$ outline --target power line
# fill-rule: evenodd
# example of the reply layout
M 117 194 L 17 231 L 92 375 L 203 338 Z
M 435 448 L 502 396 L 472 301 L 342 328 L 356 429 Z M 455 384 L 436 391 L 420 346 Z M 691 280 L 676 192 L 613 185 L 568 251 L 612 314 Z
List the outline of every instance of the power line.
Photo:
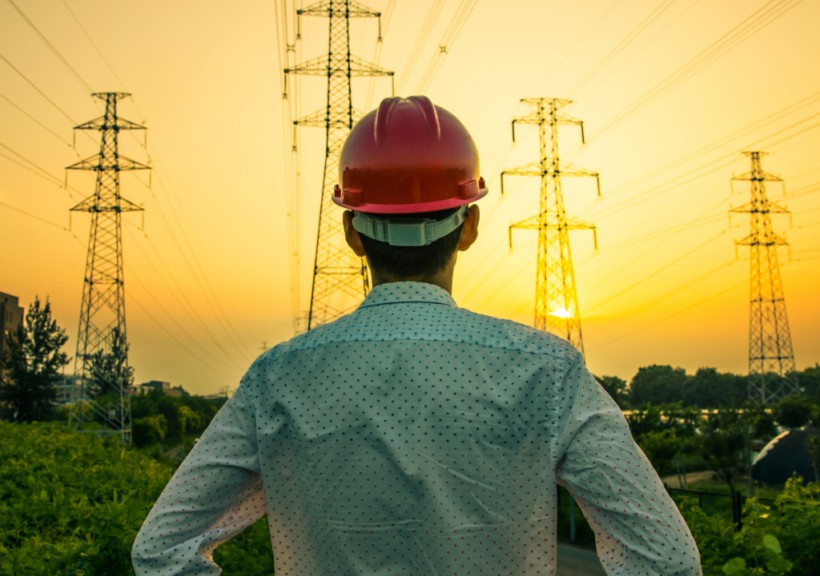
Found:
M 600 126 L 595 135 L 599 136 L 621 123 L 630 115 L 643 108 L 685 80 L 697 73 L 715 60 L 777 19 L 796 6 L 801 0 L 773 0 L 747 18 L 719 39 L 711 44 L 692 59 L 649 90 L 642 92 L 641 96 L 636 100 Z
M 576 52 L 579 47 L 585 44 L 593 32 L 604 22 L 608 20 L 610 15 L 614 10 L 623 0 L 615 0 L 599 17 L 593 25 L 588 29 L 586 33 L 578 37 L 574 45 L 542 75 L 542 80 L 552 78 L 552 74 L 556 70 L 572 55 Z
M 0 200 L 0 205 L 8 209 L 26 216 L 40 222 L 67 232 L 71 234 L 71 231 L 67 228 L 61 225 L 14 206 L 1 201 Z
M 399 93 L 402 93 L 404 87 L 414 71 L 423 48 L 433 28 L 444 5 L 444 0 L 434 0 L 433 4 L 430 9 L 413 46 L 410 52 L 410 56 L 404 67 L 404 74 L 401 76 L 398 87 Z
M 725 234 L 727 230 L 722 231 L 706 240 L 700 244 L 675 259 L 668 261 L 662 266 L 651 273 L 636 281 L 617 292 L 591 306 L 585 307 L 588 312 L 596 309 L 618 298 L 633 289 L 670 268 L 701 249 L 710 244 Z
M 217 359 L 196 340 L 179 322 L 174 314 L 170 314 L 160 301 L 139 278 L 139 274 L 130 274 L 157 305 L 163 313 L 179 330 L 185 336 L 209 358 L 218 362 L 222 365 L 229 368 L 239 368 L 239 366 L 228 353 L 209 329 L 201 317 L 194 311 L 196 310 L 185 297 L 184 292 L 176 282 L 167 265 L 149 237 L 143 233 L 144 238 L 153 252 L 154 256 L 162 265 L 168 276 L 164 276 L 144 250 L 139 242 L 132 244 L 137 247 L 149 263 L 155 274 L 163 283 L 177 303 L 179 308 L 183 308 L 224 354 L 228 362 Z M 175 285 L 178 294 L 171 287 L 167 280 L 169 277 Z M 134 238 L 134 234 L 129 232 L 130 237 Z
M 656 6 L 654 10 L 631 31 L 624 37 L 614 49 L 607 51 L 607 55 L 594 66 L 588 70 L 586 74 L 567 92 L 573 96 L 596 75 L 618 56 L 621 52 L 663 14 L 674 2 L 674 0 L 666 0 Z
M 184 249 L 155 194 L 151 188 L 147 188 L 155 202 L 162 221 L 170 235 L 173 242 L 204 297 L 214 316 L 220 324 L 228 338 L 240 354 L 244 354 L 243 347 L 238 341 L 235 329 L 226 315 L 198 258 L 191 241 L 186 232 L 186 227 L 181 225 L 181 220 L 174 207 L 160 173 L 158 173 L 157 178 L 168 200 L 168 206 L 175 221 L 179 224 L 177 227 L 187 247 L 188 252 Z
M 230 375 L 217 368 L 206 359 L 201 356 L 192 350 L 171 332 L 168 330 L 166 322 L 161 322 L 143 305 L 131 293 L 128 300 L 137 305 L 147 317 L 151 320 L 161 329 L 185 351 L 198 361 L 220 375 L 226 377 L 230 377 Z M 182 327 L 177 324 L 172 315 L 166 311 L 155 297 L 148 293 L 163 313 L 165 318 L 169 318 L 185 335 L 193 341 L 196 341 Z M 137 284 L 141 284 L 138 279 Z
M 61 1 L 73 19 L 106 66 L 120 84 L 123 89 L 126 89 L 125 83 L 121 79 L 90 35 L 75 14 L 66 1 L 66 0 Z M 86 84 L 89 91 L 92 91 L 90 87 Z
M 26 163 L 25 165 L 5 154 L 0 154 L 11 161 L 38 176 L 65 190 L 73 200 L 74 196 L 70 191 L 80 192 L 74 188 L 66 185 L 65 183 L 42 167 L 11 148 L 4 143 L 0 143 L 0 147 L 4 148 Z
M 84 80 L 76 70 L 62 55 L 29 18 L 25 14 L 17 5 L 13 0 L 8 0 L 9 3 L 37 34 L 45 44 L 49 47 L 52 52 L 72 74 L 77 81 L 82 84 L 88 93 L 94 92 L 90 85 Z
M 425 93 L 430 83 L 437 73 L 445 58 L 455 42 L 476 4 L 478 0 L 462 0 L 457 11 L 438 46 L 438 48 L 421 77 L 416 88 L 417 93 Z
M 618 336 L 604 342 L 595 344 L 590 347 L 593 350 L 603 347 L 618 341 L 642 331 L 654 325 L 658 324 L 704 304 L 709 301 L 731 292 L 744 285 L 745 281 L 734 284 L 726 289 L 710 295 L 686 307 L 678 308 L 673 312 L 665 316 L 653 320 L 653 321 L 631 331 L 623 333 Z
M 33 88 L 56 109 L 74 125 L 79 124 L 60 107 L 50 98 L 31 80 L 2 54 L 0 54 L 0 58 L 31 86 Z
M 606 332 L 630 318 L 655 306 L 663 302 L 685 290 L 711 277 L 715 274 L 734 266 L 738 262 L 735 260 L 724 262 L 713 268 L 697 276 L 682 284 L 678 285 L 671 289 L 659 294 L 651 300 L 642 301 L 640 305 L 620 314 L 620 315 L 625 320 L 609 322 L 606 327 L 599 329 L 597 333 Z
M 73 148 L 73 144 L 61 136 L 31 114 L 15 103 L 10 100 L 7 96 L 0 94 L 0 97 L 16 109 L 62 142 Z

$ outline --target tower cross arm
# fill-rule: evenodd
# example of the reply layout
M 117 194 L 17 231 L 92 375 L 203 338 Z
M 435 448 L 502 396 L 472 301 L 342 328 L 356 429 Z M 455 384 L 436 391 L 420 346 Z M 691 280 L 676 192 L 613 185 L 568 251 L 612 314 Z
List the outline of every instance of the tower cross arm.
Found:
M 502 171 L 503 175 L 532 176 L 541 176 L 541 171 L 540 164 L 535 162 L 527 164 L 521 166 L 512 168 Z
M 95 155 L 77 162 L 66 167 L 67 170 L 92 170 L 103 171 L 110 170 L 123 171 L 147 169 L 152 169 L 149 165 L 144 164 L 123 156 L 118 156 L 113 163 L 104 163 L 99 155 Z
M 542 219 L 539 215 L 535 215 L 510 225 L 508 229 L 508 242 L 509 250 L 513 250 L 513 236 L 512 234 L 514 229 L 525 230 L 539 230 L 543 225 Z
M 790 210 L 774 202 L 767 201 L 765 202 L 750 202 L 730 209 L 730 212 L 735 213 L 757 213 L 764 212 L 772 214 L 791 214 Z
M 101 202 L 97 197 L 92 195 L 71 208 L 70 211 L 81 212 L 125 212 L 144 211 L 143 207 L 124 198 L 119 197 L 117 202 L 105 203 Z
M 505 170 L 500 173 L 501 194 L 504 195 L 504 177 L 512 175 L 515 176 L 541 176 L 541 169 L 539 163 L 531 163 L 522 166 Z
M 107 119 L 104 115 L 95 119 L 75 126 L 74 128 L 80 130 L 104 130 L 115 129 L 119 131 L 122 130 L 143 130 L 147 128 L 145 126 L 120 117 L 116 117 L 113 124 L 109 124 L 111 118 Z
M 570 177 L 592 177 L 596 179 L 597 189 L 597 195 L 601 197 L 600 176 L 598 172 L 591 171 L 581 168 L 569 163 L 562 163 L 559 169 L 560 175 Z
M 313 112 L 293 121 L 294 125 L 314 127 L 326 127 L 328 120 L 326 109 L 321 109 Z
M 352 0 L 345 2 L 335 2 L 324 0 L 297 11 L 297 15 L 317 16 L 352 17 L 380 17 L 381 13 Z
M 736 181 L 764 181 L 781 182 L 784 180 L 779 177 L 761 170 L 759 171 L 754 171 L 745 173 L 741 175 L 732 177 L 731 180 Z
M 787 240 L 781 236 L 773 232 L 769 232 L 768 234 L 757 234 L 753 233 L 748 235 L 741 239 L 735 241 L 735 244 L 741 246 L 788 246 L 789 244 Z
M 351 73 L 357 76 L 390 76 L 394 75 L 394 71 L 387 70 L 375 64 L 356 56 L 351 55 L 350 59 L 351 65 Z
M 595 225 L 570 215 L 566 215 L 566 219 L 567 229 L 572 230 L 590 230 L 593 234 L 594 249 L 598 251 L 597 232 L 597 228 Z
M 318 57 L 313 59 L 297 64 L 292 67 L 283 69 L 285 74 L 321 75 L 327 75 L 328 65 L 327 57 Z

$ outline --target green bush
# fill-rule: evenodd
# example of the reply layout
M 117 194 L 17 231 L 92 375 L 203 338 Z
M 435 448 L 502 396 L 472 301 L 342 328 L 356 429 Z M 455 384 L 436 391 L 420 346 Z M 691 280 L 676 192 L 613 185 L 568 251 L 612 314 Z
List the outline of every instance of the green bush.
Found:
M 744 509 L 742 529 L 737 531 L 730 521 L 720 515 L 708 515 L 691 500 L 684 502 L 681 507 L 684 516 L 699 546 L 705 574 L 748 575 L 756 574 L 767 575 L 813 576 L 820 565 L 820 548 L 816 547 L 820 539 L 820 484 L 815 483 L 803 486 L 799 478 L 790 480 L 772 504 L 766 504 L 753 498 L 749 499 Z
M 120 447 L 118 439 L 74 432 L 61 423 L 33 424 L 0 423 L 0 575 L 44 575 L 58 574 L 76 576 L 131 574 L 130 549 L 139 527 L 173 471 L 140 452 Z

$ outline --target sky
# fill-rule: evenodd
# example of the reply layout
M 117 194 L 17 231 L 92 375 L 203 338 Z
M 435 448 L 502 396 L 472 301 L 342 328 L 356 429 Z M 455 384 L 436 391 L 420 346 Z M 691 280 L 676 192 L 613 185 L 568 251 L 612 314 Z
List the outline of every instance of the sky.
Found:
M 381 42 L 377 19 L 355 19 L 351 25 L 351 52 L 396 73 L 394 79 L 354 79 L 353 105 L 364 113 L 388 95 L 424 94 L 459 117 L 471 132 L 481 154 L 481 170 L 491 192 L 481 203 L 480 240 L 458 259 L 453 294 L 459 306 L 529 324 L 533 323 L 536 233 L 516 232 L 513 251 L 508 246 L 507 226 L 535 214 L 538 204 L 538 178 L 505 178 L 505 196 L 500 196 L 500 171 L 539 160 L 536 129 L 519 125 L 512 143 L 510 121 L 528 111 L 521 98 L 561 98 L 573 101 L 563 111 L 584 122 L 586 144 L 573 126 L 559 129 L 560 160 L 600 173 L 601 198 L 590 179 L 562 179 L 566 212 L 597 227 L 597 249 L 588 230 L 570 233 L 587 364 L 594 373 L 630 379 L 642 365 L 667 364 L 693 372 L 703 366 L 740 374 L 748 370 L 749 296 L 749 249 L 734 243 L 750 233 L 749 215 L 730 211 L 749 201 L 749 184 L 731 179 L 751 169 L 744 151 L 763 150 L 763 170 L 783 178 L 783 185 L 767 184 L 767 196 L 791 212 L 774 218 L 774 229 L 788 240 L 779 257 L 797 369 L 820 363 L 820 121 L 820 2 L 809 0 L 574 0 L 371 0 L 363 4 L 381 13 Z M 122 174 L 121 195 L 145 209 L 125 216 L 123 228 L 127 329 L 136 383 L 162 379 L 199 395 L 234 389 L 255 355 L 297 333 L 308 308 L 324 154 L 324 132 L 314 128 L 293 129 L 292 119 L 323 107 L 326 87 L 322 78 L 290 77 L 285 87 L 283 68 L 327 53 L 327 18 L 303 17 L 297 28 L 294 10 L 314 4 L 297 0 L 186 3 L 149 0 L 138 2 L 0 0 L 0 291 L 18 296 L 24 308 L 38 296 L 50 300 L 55 318 L 70 336 L 65 351 L 75 355 L 90 218 L 69 209 L 94 192 L 93 175 L 63 168 L 99 151 L 99 134 L 72 128 L 102 115 L 103 107 L 91 92 L 129 92 L 118 104 L 119 116 L 146 125 L 147 141 L 140 131 L 120 135 L 121 154 L 152 166 L 152 171 Z

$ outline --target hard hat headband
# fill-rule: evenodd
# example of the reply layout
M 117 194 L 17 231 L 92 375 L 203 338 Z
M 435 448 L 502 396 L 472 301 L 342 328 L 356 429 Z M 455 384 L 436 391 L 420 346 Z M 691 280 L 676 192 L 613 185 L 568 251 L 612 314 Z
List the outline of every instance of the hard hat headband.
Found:
M 422 219 L 390 219 L 382 217 L 374 217 L 364 213 L 355 211 L 352 223 L 357 232 L 372 239 L 390 244 L 392 246 L 426 246 L 457 229 L 467 218 L 468 208 L 465 204 L 452 214 L 440 220 L 426 218 Z

